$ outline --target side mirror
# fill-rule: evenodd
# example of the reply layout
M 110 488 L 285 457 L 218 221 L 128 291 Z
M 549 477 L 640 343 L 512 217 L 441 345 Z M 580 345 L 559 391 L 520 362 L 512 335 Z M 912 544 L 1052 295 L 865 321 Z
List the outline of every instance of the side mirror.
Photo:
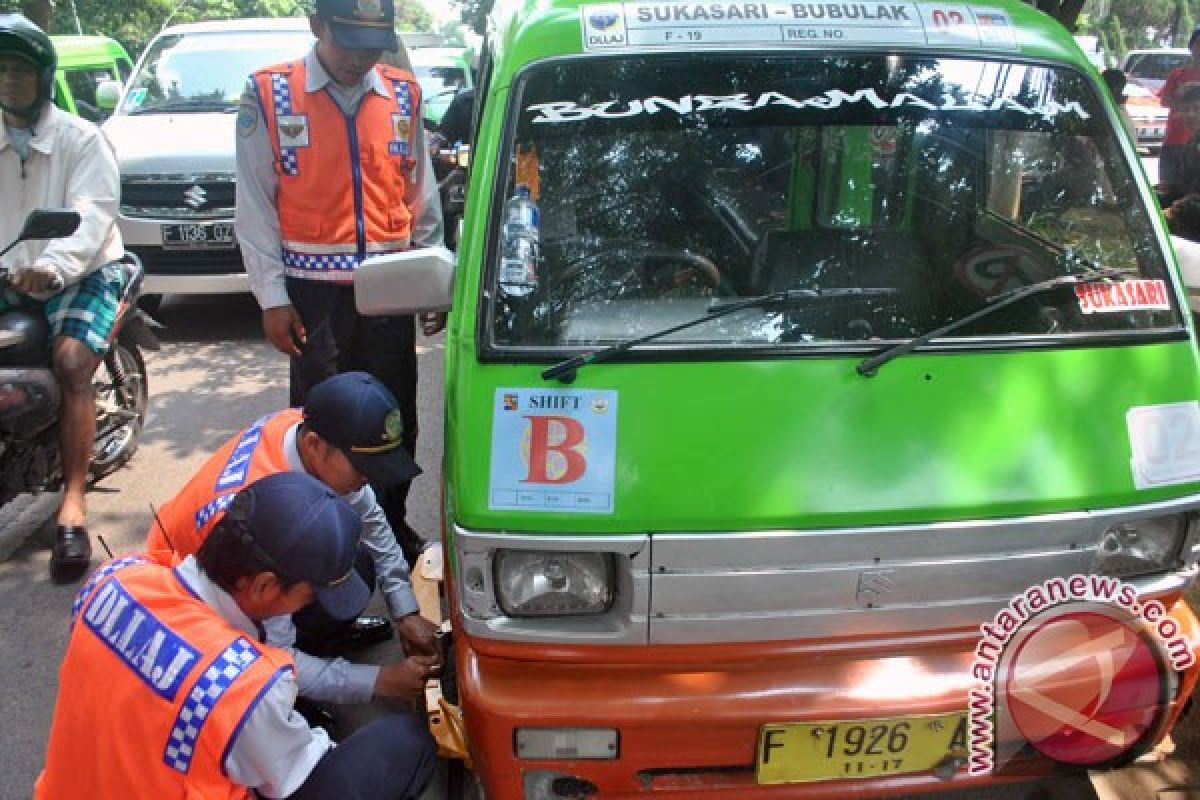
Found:
M 29 213 L 17 238 L 0 251 L 0 256 L 5 255 L 18 244 L 24 241 L 54 239 L 69 236 L 77 230 L 81 221 L 80 213 L 71 209 L 35 209 Z
M 399 315 L 427 312 L 444 312 L 450 310 L 452 304 L 453 282 L 456 259 L 454 254 L 443 246 L 367 258 L 354 273 L 354 285 L 357 310 L 362 314 L 370 316 Z
M 117 107 L 121 90 L 121 83 L 114 80 L 106 80 L 97 85 L 95 96 L 96 102 L 96 106 L 103 111 L 110 113 L 114 111 Z
M 40 240 L 62 238 L 72 235 L 79 227 L 81 220 L 80 214 L 76 211 L 71 209 L 34 209 L 27 217 L 19 235 L 17 241 Z

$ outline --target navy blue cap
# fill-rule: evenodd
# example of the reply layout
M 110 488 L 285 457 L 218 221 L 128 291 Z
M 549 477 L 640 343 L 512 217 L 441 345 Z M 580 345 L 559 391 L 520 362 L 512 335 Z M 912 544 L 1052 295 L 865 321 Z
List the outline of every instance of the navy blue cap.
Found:
M 394 0 L 317 0 L 316 12 L 329 26 L 338 45 L 347 49 L 379 49 L 394 51 L 398 48 L 394 25 Z
M 306 426 L 327 442 L 342 450 L 353 465 L 377 487 L 386 487 L 410 481 L 422 472 L 402 444 L 404 429 L 403 418 L 394 395 L 376 378 L 365 372 L 348 372 L 336 375 L 321 382 L 308 392 L 303 411 Z
M 362 526 L 361 517 L 349 504 L 323 483 L 305 473 L 288 471 L 267 476 L 254 482 L 238 493 L 226 513 L 236 530 L 261 552 L 270 568 L 285 577 L 308 583 L 313 587 L 317 601 L 334 619 L 353 619 L 365 608 L 371 592 L 354 567 Z
M 1200 37 L 1200 26 L 1196 26 L 1193 30 L 1188 41 L 1188 47 L 1190 48 L 1195 41 Z

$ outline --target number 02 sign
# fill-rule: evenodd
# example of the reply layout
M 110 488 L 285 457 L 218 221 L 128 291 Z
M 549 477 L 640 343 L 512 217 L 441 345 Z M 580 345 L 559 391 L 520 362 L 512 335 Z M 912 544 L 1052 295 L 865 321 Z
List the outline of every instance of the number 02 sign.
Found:
M 1141 489 L 1196 481 L 1200 481 L 1200 401 L 1131 408 L 1126 416 L 1132 454 L 1131 464 L 1135 485 Z

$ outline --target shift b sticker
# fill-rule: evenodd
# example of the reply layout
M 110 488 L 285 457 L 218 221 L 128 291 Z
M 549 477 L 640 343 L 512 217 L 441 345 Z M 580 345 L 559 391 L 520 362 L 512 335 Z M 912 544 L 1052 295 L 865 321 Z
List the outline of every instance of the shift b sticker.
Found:
M 613 513 L 614 494 L 617 394 L 611 390 L 501 389 L 495 390 L 489 497 L 489 509 L 586 513 Z

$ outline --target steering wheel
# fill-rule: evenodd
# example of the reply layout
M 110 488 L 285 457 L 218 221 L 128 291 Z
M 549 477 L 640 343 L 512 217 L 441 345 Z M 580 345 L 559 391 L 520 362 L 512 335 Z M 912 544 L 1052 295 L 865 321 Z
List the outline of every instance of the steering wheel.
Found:
M 603 237 L 583 236 L 571 236 L 552 240 L 546 244 L 556 245 L 577 242 L 584 244 L 590 252 L 563 264 L 556 270 L 547 288 L 552 294 L 568 284 L 583 283 L 596 265 L 601 268 L 600 275 L 613 274 L 614 280 L 607 281 L 593 290 L 616 287 L 616 295 L 638 288 L 657 294 L 692 287 L 699 287 L 715 290 L 721 285 L 721 273 L 716 264 L 707 257 L 686 249 L 643 240 L 623 240 Z M 614 265 L 623 269 L 611 270 Z

